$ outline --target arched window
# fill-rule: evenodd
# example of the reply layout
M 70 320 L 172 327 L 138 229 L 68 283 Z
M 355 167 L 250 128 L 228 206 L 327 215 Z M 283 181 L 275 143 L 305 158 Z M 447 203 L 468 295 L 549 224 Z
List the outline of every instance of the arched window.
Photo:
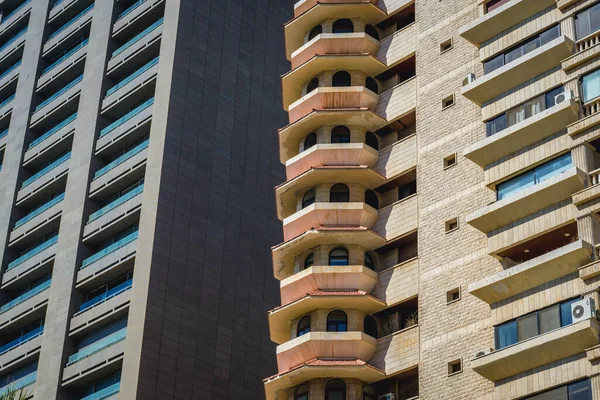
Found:
M 350 129 L 345 126 L 341 125 L 334 127 L 331 132 L 331 143 L 350 143 L 350 136 L 351 134 Z
M 346 385 L 342 380 L 336 379 L 334 380 L 330 380 L 325 386 L 325 400 L 346 400 Z
M 379 90 L 377 82 L 374 78 L 370 77 L 368 77 L 366 78 L 366 82 L 365 84 L 366 88 L 373 92 L 377 94 Z
M 312 132 L 308 134 L 304 140 L 303 146 L 303 150 L 306 150 L 316 145 L 317 141 L 317 134 L 314 132 Z
M 345 312 L 338 310 L 336 310 L 329 313 L 327 319 L 327 332 L 347 332 L 347 316 Z
M 364 317 L 364 333 L 365 333 L 370 336 L 376 338 L 378 338 L 378 328 L 376 320 L 372 317 L 372 316 L 368 315 Z
M 305 316 L 301 318 L 298 324 L 297 331 L 297 337 L 299 337 L 310 332 L 311 330 L 311 319 L 309 315 L 305 315 Z
M 370 36 L 377 40 L 379 40 L 379 33 L 376 28 L 372 25 L 371 24 L 367 24 L 365 27 L 365 33 Z
M 349 202 L 350 198 L 349 187 L 344 184 L 336 184 L 331 187 L 330 192 L 330 202 Z
M 365 193 L 365 203 L 370 206 L 376 209 L 380 208 L 379 207 L 379 200 L 377 194 L 373 191 L 368 189 Z
M 307 94 L 317 89 L 319 85 L 319 81 L 317 77 L 315 77 L 308 83 L 306 92 Z
M 363 389 L 363 400 L 377 400 L 377 392 L 370 386 L 365 386 Z
M 311 205 L 315 202 L 315 192 L 313 189 L 309 189 L 304 195 L 302 199 L 302 209 L 303 209 Z
M 351 76 L 348 72 L 344 71 L 339 71 L 335 73 L 334 73 L 332 77 L 332 87 L 347 87 L 351 86 Z
M 377 136 L 372 132 L 367 132 L 365 138 L 365 143 L 369 146 L 376 150 L 380 149 L 379 148 L 379 144 Z
M 323 30 L 321 25 L 317 25 L 311 30 L 308 36 L 308 41 L 312 40 L 313 39 L 322 33 Z
M 329 259 L 329 265 L 334 266 L 345 266 L 349 265 L 349 254 L 347 249 L 343 247 L 337 247 L 330 252 Z
M 369 253 L 365 252 L 364 259 L 364 263 L 366 267 L 374 271 L 375 269 L 375 265 L 374 261 L 372 257 Z
M 311 268 L 314 263 L 314 255 L 315 254 L 311 253 L 305 258 L 304 263 L 304 269 Z
M 338 20 L 333 23 L 332 32 L 335 33 L 351 33 L 354 31 L 354 27 L 352 21 L 349 19 L 342 19 Z

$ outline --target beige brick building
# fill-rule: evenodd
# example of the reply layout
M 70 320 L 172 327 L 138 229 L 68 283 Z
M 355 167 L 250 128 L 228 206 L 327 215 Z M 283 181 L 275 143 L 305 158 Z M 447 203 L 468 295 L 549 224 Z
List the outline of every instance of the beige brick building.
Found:
M 285 25 L 286 53 L 292 69 L 282 77 L 284 109 L 289 113 L 289 124 L 279 131 L 280 161 L 286 166 L 287 180 L 276 188 L 277 213 L 283 224 L 284 242 L 272 248 L 274 275 L 281 283 L 281 306 L 269 312 L 271 338 L 277 345 L 278 374 L 264 380 L 267 400 L 344 399 L 600 399 L 600 326 L 597 322 L 600 228 L 600 2 L 596 0 L 303 0 L 295 4 L 294 18 Z

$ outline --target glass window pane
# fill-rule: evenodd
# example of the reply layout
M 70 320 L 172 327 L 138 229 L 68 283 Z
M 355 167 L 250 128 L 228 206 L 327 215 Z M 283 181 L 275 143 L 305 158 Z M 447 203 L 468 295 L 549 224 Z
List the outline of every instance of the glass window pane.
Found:
M 510 51 L 505 54 L 505 64 L 507 64 L 519 58 L 524 54 L 523 51 L 523 46 L 520 46 Z
M 575 19 L 576 29 L 576 36 L 577 40 L 589 35 L 591 32 L 589 16 L 589 9 L 577 15 Z
M 540 334 L 546 333 L 561 327 L 560 314 L 559 306 L 558 304 L 539 311 Z
M 498 201 L 510 195 L 518 192 L 534 185 L 535 183 L 535 176 L 532 170 L 530 172 L 512 179 L 497 186 L 497 191 Z
M 600 30 L 600 7 L 599 5 L 595 5 L 589 9 L 589 24 L 590 30 L 589 34 L 593 33 L 599 30 Z
M 563 93 L 564 89 L 565 88 L 561 86 L 554 89 L 553 89 L 545 94 L 545 109 L 552 108 L 555 104 L 555 98 L 558 94 Z
M 537 312 L 532 314 L 528 315 L 518 319 L 517 321 L 518 329 L 518 342 L 537 336 L 538 334 L 538 329 Z
M 572 165 L 571 155 L 572 154 L 568 153 L 551 161 L 536 168 L 535 172 L 536 178 L 536 183 L 539 183 L 551 178 L 569 169 Z
M 513 344 L 517 343 L 517 325 L 516 321 L 512 321 L 496 328 L 496 344 L 497 350 Z
M 561 326 L 566 326 L 572 324 L 573 322 L 572 318 L 571 305 L 573 303 L 580 300 L 579 298 L 575 298 L 564 302 L 560 304 L 561 314 Z
M 583 77 L 582 83 L 582 87 L 584 102 L 587 102 L 599 96 L 600 96 L 600 70 L 591 73 Z
M 540 35 L 541 43 L 542 46 L 547 43 L 559 37 L 560 33 L 560 29 L 559 25 L 557 25 L 544 32 Z
M 507 128 L 507 119 L 506 114 L 504 114 L 486 123 L 486 132 L 487 136 L 491 136 Z
M 488 74 L 501 67 L 504 65 L 504 55 L 500 55 L 495 57 L 488 61 L 484 62 L 484 74 Z
M 568 386 L 568 400 L 592 400 L 591 390 L 590 385 L 590 381 L 587 379 L 582 381 L 572 384 Z
M 522 51 L 522 55 L 528 54 L 529 53 L 540 47 L 541 43 L 541 39 L 540 38 L 536 38 L 522 45 L 523 50 Z
M 515 124 L 525 120 L 525 106 L 521 105 L 507 112 L 508 125 L 509 127 L 515 125 Z
M 531 100 L 525 104 L 526 118 L 529 118 L 544 110 L 545 109 L 544 104 L 545 98 L 543 95 L 538 97 Z

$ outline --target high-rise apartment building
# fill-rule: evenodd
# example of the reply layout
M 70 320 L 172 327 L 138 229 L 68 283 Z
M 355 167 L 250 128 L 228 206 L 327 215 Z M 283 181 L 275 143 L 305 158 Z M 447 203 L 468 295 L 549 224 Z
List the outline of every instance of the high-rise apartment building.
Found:
M 302 0 L 295 4 L 294 17 L 284 25 L 286 54 L 292 69 L 282 76 L 283 104 L 290 121 L 279 132 L 280 161 L 286 166 L 287 179 L 276 188 L 278 218 L 283 222 L 284 241 L 272 249 L 274 275 L 280 282 L 281 304 L 269 312 L 270 336 L 277 346 L 278 373 L 264 380 L 267 400 L 293 400 L 520 399 L 600 400 L 600 326 L 596 318 L 599 302 L 600 188 L 600 2 L 596 0 Z
M 275 356 L 264 314 L 278 304 L 276 281 L 271 277 L 269 248 L 281 240 L 272 188 L 285 178 L 272 133 L 285 123 L 286 113 L 280 109 L 280 75 L 289 68 L 284 56 L 283 23 L 292 16 L 291 0 L 0 0 L 0 245 L 0 395 L 10 388 L 24 388 L 34 399 L 263 399 L 263 377 L 275 373 Z

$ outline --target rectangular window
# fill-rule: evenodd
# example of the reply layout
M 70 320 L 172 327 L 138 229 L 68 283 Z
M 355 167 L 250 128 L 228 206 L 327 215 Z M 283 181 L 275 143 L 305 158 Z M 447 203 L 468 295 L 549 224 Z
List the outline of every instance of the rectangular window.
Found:
M 579 13 L 575 17 L 576 37 L 578 41 L 579 40 L 599 30 L 600 30 L 600 4 L 597 4 Z
M 521 57 L 550 42 L 560 36 L 560 29 L 559 25 L 556 25 L 543 32 L 509 49 L 502 54 L 484 62 L 484 74 L 488 74 L 509 63 L 516 60 Z
M 521 191 L 534 185 L 556 176 L 566 171 L 572 167 L 572 160 L 571 153 L 567 153 L 520 175 L 500 184 L 496 186 L 498 200 L 502 200 L 508 196 L 513 195 Z
M 583 76 L 581 85 L 583 94 L 583 102 L 586 103 L 600 96 L 600 70 L 597 70 L 585 76 Z
M 511 0 L 490 0 L 486 5 L 486 9 L 488 13 L 498 8 L 504 4 Z
M 523 400 L 592 400 L 591 387 L 589 378 L 583 380 L 556 388 L 528 397 Z

